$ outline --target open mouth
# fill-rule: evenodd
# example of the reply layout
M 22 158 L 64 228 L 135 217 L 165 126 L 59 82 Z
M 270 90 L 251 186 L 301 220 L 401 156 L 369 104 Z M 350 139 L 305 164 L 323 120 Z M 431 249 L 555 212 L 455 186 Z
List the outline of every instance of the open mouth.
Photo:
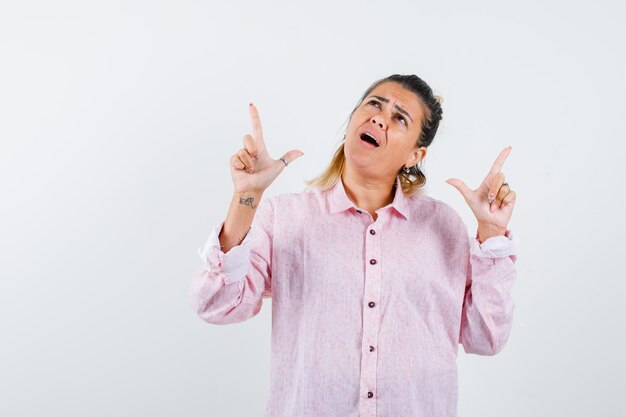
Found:
M 361 140 L 362 140 L 371 144 L 375 146 L 375 147 L 379 147 L 380 146 L 378 142 L 375 137 L 374 137 L 370 134 L 366 132 L 365 132 L 360 135 Z

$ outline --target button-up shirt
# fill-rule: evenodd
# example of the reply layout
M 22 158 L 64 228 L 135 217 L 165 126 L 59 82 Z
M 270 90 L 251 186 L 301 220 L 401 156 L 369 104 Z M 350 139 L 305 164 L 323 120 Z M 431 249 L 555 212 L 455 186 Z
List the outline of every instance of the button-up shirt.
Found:
M 494 236 L 480 244 L 476 237 L 470 238 L 461 217 L 448 205 L 421 192 L 410 196 L 404 194 L 397 179 L 393 203 L 376 210 L 377 219 L 348 199 L 341 178 L 330 190 L 309 189 L 303 192 L 282 194 L 261 200 L 248 234 L 243 242 L 226 253 L 221 251 L 218 237 L 224 221 L 214 227 L 206 243 L 198 251 L 204 265 L 192 279 L 189 300 L 201 320 L 215 324 L 237 323 L 251 318 L 259 312 L 266 297 L 272 300 L 271 366 L 266 417 L 398 417 L 425 416 L 452 417 L 457 415 L 458 383 L 456 358 L 459 343 L 467 353 L 492 356 L 502 349 L 509 337 L 514 307 L 511 291 L 516 275 L 515 269 L 517 237 L 508 229 L 505 236 Z

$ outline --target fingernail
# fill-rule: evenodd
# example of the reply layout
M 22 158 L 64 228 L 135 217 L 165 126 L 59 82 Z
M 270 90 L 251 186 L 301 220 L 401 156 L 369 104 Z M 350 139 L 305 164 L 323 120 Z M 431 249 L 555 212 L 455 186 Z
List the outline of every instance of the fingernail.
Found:
M 250 101 L 249 106 L 253 106 L 253 103 L 251 102 Z
M 490 204 L 492 203 L 495 197 L 496 196 L 492 193 L 490 193 L 488 197 L 488 200 Z

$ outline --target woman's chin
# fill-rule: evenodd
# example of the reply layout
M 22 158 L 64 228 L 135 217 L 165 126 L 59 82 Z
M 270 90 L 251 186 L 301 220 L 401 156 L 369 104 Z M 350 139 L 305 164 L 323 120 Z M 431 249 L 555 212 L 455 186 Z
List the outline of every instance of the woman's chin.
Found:
M 354 167 L 359 169 L 372 170 L 375 164 L 376 158 L 369 154 L 365 152 L 345 152 L 346 160 L 346 164 L 350 164 L 353 168 Z

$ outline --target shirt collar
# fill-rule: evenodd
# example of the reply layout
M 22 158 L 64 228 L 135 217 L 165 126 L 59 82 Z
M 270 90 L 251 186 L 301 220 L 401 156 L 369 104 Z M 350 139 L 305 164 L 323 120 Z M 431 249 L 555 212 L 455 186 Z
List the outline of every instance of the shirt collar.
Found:
M 328 208 L 330 213 L 332 214 L 344 211 L 354 207 L 356 211 L 356 207 L 352 201 L 347 196 L 341 177 L 339 177 L 335 186 L 328 191 Z M 388 206 L 394 209 L 407 220 L 410 218 L 410 211 L 408 203 L 402 189 L 399 177 L 396 177 L 396 189 L 394 199 Z

